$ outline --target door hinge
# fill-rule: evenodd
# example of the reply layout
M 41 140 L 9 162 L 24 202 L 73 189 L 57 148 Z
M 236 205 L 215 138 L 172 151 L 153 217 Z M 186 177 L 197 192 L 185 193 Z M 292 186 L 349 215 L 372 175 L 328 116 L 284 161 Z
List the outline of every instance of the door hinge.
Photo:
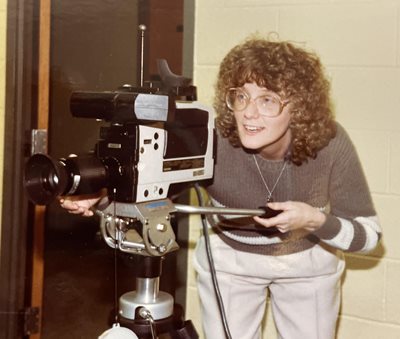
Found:
M 32 155 L 38 153 L 47 154 L 47 141 L 48 135 L 47 130 L 43 129 L 34 129 L 32 130 L 31 131 L 31 135 L 30 146 L 31 144 L 30 155 Z
M 23 332 L 25 336 L 29 336 L 30 335 L 39 333 L 39 322 L 40 308 L 38 307 L 28 307 L 23 310 Z

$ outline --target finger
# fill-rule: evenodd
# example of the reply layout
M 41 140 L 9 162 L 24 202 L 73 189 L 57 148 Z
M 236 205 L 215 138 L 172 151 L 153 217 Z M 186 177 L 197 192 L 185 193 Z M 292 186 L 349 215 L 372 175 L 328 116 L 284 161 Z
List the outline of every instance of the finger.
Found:
M 287 213 L 285 210 L 279 210 L 282 211 L 282 212 L 270 217 L 257 216 L 262 220 L 268 221 L 268 223 L 275 225 L 280 224 L 284 224 L 288 222 L 288 218 Z
M 66 200 L 63 205 L 62 207 L 68 211 L 69 212 L 75 214 L 83 214 L 87 209 L 84 205 L 78 204 L 76 202 L 68 200 Z
M 68 213 L 73 214 L 82 214 L 86 211 L 81 207 L 77 207 L 72 209 L 67 209 Z
M 94 215 L 93 211 L 89 209 L 87 209 L 83 214 L 83 216 L 88 217 L 90 217 Z
M 276 228 L 282 233 L 286 233 L 290 231 L 290 225 L 286 224 L 278 224 L 280 225 L 276 225 Z
M 61 205 L 64 208 L 68 210 L 75 210 L 79 208 L 79 206 L 77 204 L 70 200 L 64 200 Z
M 252 218 L 258 223 L 265 227 L 273 227 L 277 225 L 277 222 L 275 221 L 276 217 L 272 218 L 263 218 L 256 216 Z
M 267 204 L 267 208 L 268 207 L 274 210 L 285 210 L 289 209 L 289 202 L 271 202 Z

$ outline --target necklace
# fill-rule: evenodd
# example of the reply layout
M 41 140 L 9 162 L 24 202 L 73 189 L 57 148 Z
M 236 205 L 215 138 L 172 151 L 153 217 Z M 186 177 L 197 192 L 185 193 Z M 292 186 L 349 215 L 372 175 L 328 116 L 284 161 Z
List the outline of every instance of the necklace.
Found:
M 253 158 L 255 162 L 257 168 L 261 179 L 268 193 L 267 200 L 267 202 L 273 202 L 272 195 L 286 167 L 287 163 L 287 161 L 285 160 L 281 170 L 271 190 L 269 188 L 263 175 L 261 171 L 255 155 L 253 153 Z

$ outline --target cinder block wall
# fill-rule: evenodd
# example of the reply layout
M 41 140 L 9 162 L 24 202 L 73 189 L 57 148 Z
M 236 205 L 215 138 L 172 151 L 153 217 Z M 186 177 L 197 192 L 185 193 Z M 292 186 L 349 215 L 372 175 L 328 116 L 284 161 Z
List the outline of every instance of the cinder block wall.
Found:
M 374 252 L 366 256 L 347 255 L 347 268 L 343 288 L 343 301 L 337 337 L 343 339 L 361 338 L 366 339 L 384 338 L 389 339 L 400 338 L 400 229 L 400 133 L 400 1 L 372 0 L 228 0 L 221 1 L 198 0 L 196 4 L 194 82 L 198 86 L 199 98 L 204 103 L 211 104 L 214 84 L 219 63 L 230 48 L 250 34 L 256 32 L 266 35 L 272 31 L 277 32 L 281 39 L 302 43 L 306 48 L 316 51 L 320 56 L 332 81 L 332 93 L 335 105 L 337 118 L 349 132 L 359 152 L 383 227 L 384 235 L 381 246 Z M 199 308 L 193 269 L 189 262 L 188 311 L 187 317 L 194 321 L 197 329 L 201 329 Z M 200 232 L 200 225 L 197 217 L 193 217 L 191 224 L 191 244 L 193 249 Z M 277 338 L 269 315 L 264 338 Z

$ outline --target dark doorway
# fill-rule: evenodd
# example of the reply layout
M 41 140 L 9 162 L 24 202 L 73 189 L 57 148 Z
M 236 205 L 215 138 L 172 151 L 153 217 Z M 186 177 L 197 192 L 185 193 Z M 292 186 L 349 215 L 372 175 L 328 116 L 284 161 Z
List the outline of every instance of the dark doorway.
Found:
M 79 0 L 65 1 L 57 0 L 52 3 L 50 106 L 50 155 L 55 158 L 64 157 L 72 153 L 81 154 L 92 150 L 99 136 L 100 123 L 90 119 L 73 118 L 69 111 L 69 98 L 72 91 L 77 90 L 112 91 L 125 84 L 138 85 L 138 58 L 139 54 L 138 27 L 144 19 L 147 27 L 145 34 L 145 78 L 154 73 L 152 66 L 156 57 L 166 57 L 172 61 L 178 72 L 182 71 L 182 30 L 175 30 L 175 34 L 169 34 L 159 25 L 167 23 L 183 28 L 183 2 L 179 0 L 180 14 L 169 15 L 173 2 L 123 0 L 119 1 Z M 113 316 L 114 301 L 114 259 L 117 254 L 118 295 L 135 289 L 134 269 L 124 254 L 116 253 L 106 245 L 99 233 L 99 219 L 71 216 L 59 208 L 57 203 L 48 207 L 45 238 L 45 264 L 42 337 L 47 338 L 67 338 L 94 338 L 108 327 Z M 161 283 L 162 289 L 174 294 L 175 285 L 182 284 L 175 279 L 176 253 L 166 257 Z M 163 50 L 170 50 L 170 46 L 177 46 L 173 54 L 164 55 Z M 156 47 L 162 41 L 162 46 Z

